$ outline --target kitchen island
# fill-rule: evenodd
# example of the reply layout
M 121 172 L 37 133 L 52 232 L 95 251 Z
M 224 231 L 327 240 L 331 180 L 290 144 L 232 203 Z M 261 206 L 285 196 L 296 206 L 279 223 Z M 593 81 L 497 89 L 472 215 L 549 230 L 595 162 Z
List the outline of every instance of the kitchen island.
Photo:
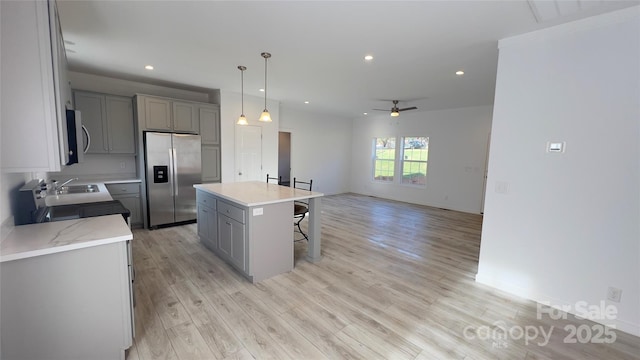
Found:
M 322 193 L 309 191 L 256 181 L 195 185 L 198 210 L 198 233 L 204 245 L 237 269 L 252 282 L 257 282 L 284 272 L 292 271 L 294 265 L 293 252 L 293 212 L 295 200 L 308 200 L 309 205 L 308 248 L 307 260 L 315 262 L 321 259 L 321 228 L 320 213 Z

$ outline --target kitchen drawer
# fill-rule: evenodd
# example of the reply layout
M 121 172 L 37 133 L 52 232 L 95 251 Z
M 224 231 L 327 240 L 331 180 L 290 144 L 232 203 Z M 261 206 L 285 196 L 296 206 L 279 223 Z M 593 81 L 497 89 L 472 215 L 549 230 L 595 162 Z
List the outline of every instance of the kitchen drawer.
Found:
M 217 211 L 243 224 L 245 223 L 245 210 L 232 205 L 228 203 L 222 201 L 218 201 L 217 205 L 218 207 Z
M 212 195 L 202 191 L 196 191 L 196 199 L 198 204 L 201 204 L 211 209 L 216 210 L 216 198 Z
M 140 183 L 115 183 L 113 184 L 105 184 L 109 193 L 112 195 L 139 194 L 140 192 Z

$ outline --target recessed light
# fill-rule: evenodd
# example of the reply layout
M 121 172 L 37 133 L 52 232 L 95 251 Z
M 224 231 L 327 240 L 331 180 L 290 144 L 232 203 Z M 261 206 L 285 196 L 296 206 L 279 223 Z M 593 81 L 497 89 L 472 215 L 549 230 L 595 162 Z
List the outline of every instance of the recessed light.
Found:
M 259 90 L 260 92 L 264 92 L 266 90 L 264 88 L 260 88 Z
M 304 101 L 305 104 L 309 104 L 309 101 Z
M 366 112 L 364 112 L 363 115 L 368 115 L 368 113 Z
M 455 74 L 459 76 L 464 75 L 464 71 L 460 70 L 458 72 L 457 70 Z
M 154 66 L 150 65 L 146 65 L 144 68 L 148 70 L 154 70 Z
M 368 61 L 369 61 L 373 60 L 373 56 L 371 55 L 367 55 L 363 58 Z

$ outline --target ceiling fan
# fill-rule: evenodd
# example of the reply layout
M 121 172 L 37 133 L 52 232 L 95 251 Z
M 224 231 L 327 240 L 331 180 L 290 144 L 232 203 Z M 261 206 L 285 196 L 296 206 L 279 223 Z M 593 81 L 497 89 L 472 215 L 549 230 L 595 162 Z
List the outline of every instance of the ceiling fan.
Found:
M 414 106 L 413 107 L 403 108 L 402 109 L 398 108 L 398 106 L 399 100 L 392 100 L 393 104 L 393 106 L 390 111 L 390 115 L 393 117 L 398 117 L 400 112 L 410 110 L 415 110 L 418 108 Z M 372 110 L 383 111 L 388 111 L 390 110 L 384 109 L 374 109 Z

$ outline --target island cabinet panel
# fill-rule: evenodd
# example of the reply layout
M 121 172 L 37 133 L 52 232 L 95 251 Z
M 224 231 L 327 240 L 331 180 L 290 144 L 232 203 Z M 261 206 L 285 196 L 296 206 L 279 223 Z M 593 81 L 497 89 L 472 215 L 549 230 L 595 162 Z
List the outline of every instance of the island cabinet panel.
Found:
M 198 234 L 205 245 L 217 255 L 235 268 L 252 282 L 257 282 L 293 269 L 293 201 L 289 201 L 250 207 L 240 205 L 198 189 L 197 194 L 197 199 L 207 199 L 208 195 L 216 200 L 215 216 L 210 213 L 201 200 L 198 201 Z M 214 220 L 217 225 L 217 241 L 215 246 L 211 246 L 211 229 L 205 230 Z
M 198 213 L 197 218 L 197 222 L 198 234 L 201 240 L 206 247 L 216 252 L 218 248 L 218 231 L 216 207 L 216 199 L 211 195 L 201 191 L 196 191 L 197 209 Z

